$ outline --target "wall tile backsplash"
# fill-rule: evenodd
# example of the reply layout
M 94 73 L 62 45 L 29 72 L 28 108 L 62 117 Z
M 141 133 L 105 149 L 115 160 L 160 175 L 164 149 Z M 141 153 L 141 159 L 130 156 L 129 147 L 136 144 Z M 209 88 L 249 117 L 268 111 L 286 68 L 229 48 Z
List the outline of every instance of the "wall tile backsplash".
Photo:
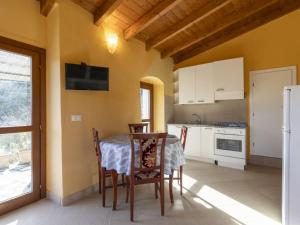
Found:
M 174 105 L 174 123 L 183 123 L 190 122 L 194 119 L 192 116 L 193 113 L 200 115 L 203 122 L 246 122 L 246 100 L 227 100 L 225 101 L 220 101 L 213 104 L 179 105 Z

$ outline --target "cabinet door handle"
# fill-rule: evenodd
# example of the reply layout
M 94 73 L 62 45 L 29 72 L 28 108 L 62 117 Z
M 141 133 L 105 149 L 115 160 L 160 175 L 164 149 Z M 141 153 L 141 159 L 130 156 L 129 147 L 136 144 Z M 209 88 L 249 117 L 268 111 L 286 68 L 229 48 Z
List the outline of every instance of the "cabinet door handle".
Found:
M 205 102 L 205 100 L 198 100 L 198 102 Z
M 217 89 L 215 90 L 217 91 L 224 91 L 224 88 L 219 88 Z
M 189 100 L 188 103 L 193 103 L 195 101 L 193 100 Z
M 205 127 L 205 129 L 213 129 L 210 127 Z

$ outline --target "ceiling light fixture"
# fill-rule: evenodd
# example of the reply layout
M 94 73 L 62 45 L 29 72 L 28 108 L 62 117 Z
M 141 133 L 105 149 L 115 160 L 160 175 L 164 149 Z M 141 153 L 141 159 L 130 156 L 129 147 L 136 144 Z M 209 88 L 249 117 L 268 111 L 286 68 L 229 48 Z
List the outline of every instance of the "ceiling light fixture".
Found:
M 118 35 L 115 33 L 107 33 L 106 36 L 106 42 L 108 50 L 111 54 L 114 54 L 118 46 Z

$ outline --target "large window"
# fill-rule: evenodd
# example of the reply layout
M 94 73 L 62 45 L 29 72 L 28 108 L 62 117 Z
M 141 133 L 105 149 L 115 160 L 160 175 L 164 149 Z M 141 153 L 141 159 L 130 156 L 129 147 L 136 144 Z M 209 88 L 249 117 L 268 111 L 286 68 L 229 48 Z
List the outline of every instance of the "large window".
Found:
M 149 125 L 150 131 L 153 131 L 153 90 L 153 86 L 154 85 L 142 82 L 141 81 L 140 89 L 140 93 L 141 111 L 141 118 L 142 122 L 150 124 Z

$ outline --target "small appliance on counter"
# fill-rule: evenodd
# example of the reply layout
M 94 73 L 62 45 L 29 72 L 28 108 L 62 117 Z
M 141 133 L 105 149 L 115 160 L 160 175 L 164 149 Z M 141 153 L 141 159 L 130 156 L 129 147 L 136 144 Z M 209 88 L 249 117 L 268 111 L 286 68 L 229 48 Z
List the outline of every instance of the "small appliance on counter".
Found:
M 214 134 L 214 154 L 215 164 L 217 165 L 244 170 L 246 165 L 246 149 L 245 145 L 246 129 L 246 125 L 243 123 L 220 123 L 216 126 Z

